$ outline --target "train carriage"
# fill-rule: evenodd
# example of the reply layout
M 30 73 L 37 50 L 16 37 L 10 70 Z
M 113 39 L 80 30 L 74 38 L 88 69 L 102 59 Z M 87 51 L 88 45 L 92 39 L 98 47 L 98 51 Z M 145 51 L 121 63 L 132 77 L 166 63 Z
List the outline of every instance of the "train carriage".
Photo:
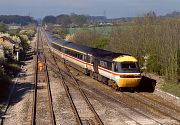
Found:
M 127 87 L 128 88 L 133 88 L 137 87 L 140 82 L 141 78 L 141 76 L 139 68 L 137 59 L 130 55 L 122 53 L 117 53 L 105 50 L 94 48 L 89 47 L 71 42 L 65 41 L 66 40 L 57 39 L 55 36 L 54 39 L 51 35 L 51 38 L 49 38 L 53 41 L 51 42 L 52 50 L 67 62 L 69 63 L 76 68 L 81 70 L 82 71 L 86 74 L 90 74 L 90 76 L 98 80 L 111 85 L 118 89 Z

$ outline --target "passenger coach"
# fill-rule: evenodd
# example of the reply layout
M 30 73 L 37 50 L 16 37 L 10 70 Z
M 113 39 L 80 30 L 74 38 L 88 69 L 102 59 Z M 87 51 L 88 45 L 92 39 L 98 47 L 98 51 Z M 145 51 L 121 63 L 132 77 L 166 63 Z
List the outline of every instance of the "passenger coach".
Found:
M 72 66 L 77 69 L 82 71 L 86 74 L 89 75 L 95 79 L 109 85 L 118 90 L 122 90 L 124 88 L 129 88 L 133 89 L 137 87 L 140 82 L 141 78 L 140 70 L 139 68 L 137 59 L 130 55 L 121 53 L 116 53 L 100 49 L 94 48 L 92 48 L 63 40 L 60 39 L 51 35 L 48 35 L 51 41 L 51 47 L 52 51 L 61 57 L 64 61 Z

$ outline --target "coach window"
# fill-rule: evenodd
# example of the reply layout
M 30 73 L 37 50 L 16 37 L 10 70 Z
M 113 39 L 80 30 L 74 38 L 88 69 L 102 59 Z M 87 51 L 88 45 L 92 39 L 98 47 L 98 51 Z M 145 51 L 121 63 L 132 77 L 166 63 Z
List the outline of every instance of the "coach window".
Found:
M 100 66 L 105 67 L 103 68 L 108 68 L 107 64 L 108 63 L 104 61 L 100 61 Z
M 90 56 L 90 63 L 94 64 L 95 60 L 95 57 L 94 56 Z
M 82 54 L 79 54 L 79 59 L 83 60 L 82 59 Z
M 70 55 L 74 57 L 74 51 L 70 50 Z
M 61 48 L 60 45 L 58 50 L 61 51 Z
M 76 58 L 80 59 L 79 58 L 79 53 L 77 53 Z
M 84 55 L 82 55 L 82 60 L 85 61 L 86 61 L 86 56 Z
M 68 54 L 68 49 L 65 48 L 65 53 Z
M 65 53 L 65 48 L 61 48 L 61 51 Z
M 107 62 L 107 69 L 112 70 L 112 62 Z
M 75 52 L 73 54 L 76 59 L 77 57 L 77 52 L 73 51 Z
M 69 55 L 73 56 L 73 51 L 69 50 Z
M 77 52 L 76 54 L 76 58 L 79 58 L 79 54 Z
M 87 62 L 90 63 L 90 56 L 86 56 Z
M 75 58 L 76 56 L 76 59 L 78 54 L 75 52 L 74 55 Z
M 118 72 L 118 66 L 115 62 L 114 65 L 114 72 Z
M 75 56 L 75 52 L 73 51 L 71 51 L 71 54 L 74 58 Z
M 70 56 L 71 54 L 71 50 L 67 49 L 67 52 Z

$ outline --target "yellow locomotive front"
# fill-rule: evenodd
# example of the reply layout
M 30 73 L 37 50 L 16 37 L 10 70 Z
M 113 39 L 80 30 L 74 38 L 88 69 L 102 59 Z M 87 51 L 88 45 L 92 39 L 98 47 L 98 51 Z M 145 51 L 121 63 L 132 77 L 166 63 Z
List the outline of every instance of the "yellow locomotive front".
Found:
M 119 87 L 123 88 L 128 87 L 134 88 L 138 86 L 141 80 L 141 75 L 140 70 L 137 59 L 131 56 L 127 55 L 124 55 L 114 59 L 114 64 L 115 80 L 118 86 Z

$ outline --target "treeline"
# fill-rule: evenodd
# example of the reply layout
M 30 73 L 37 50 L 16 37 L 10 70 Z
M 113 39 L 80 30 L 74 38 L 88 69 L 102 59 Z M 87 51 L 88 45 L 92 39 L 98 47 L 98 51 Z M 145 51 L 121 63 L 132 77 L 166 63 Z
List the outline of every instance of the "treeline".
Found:
M 13 15 L 0 15 L 0 22 L 7 24 L 16 24 L 23 25 L 27 25 L 31 23 L 36 23 L 36 22 L 33 18 L 29 16 L 25 16 Z
M 122 24 L 119 26 L 113 26 L 112 32 L 107 36 L 102 35 L 99 31 L 87 31 L 79 32 L 74 34 L 72 40 L 77 41 L 75 42 L 81 41 L 80 44 L 85 44 L 91 46 L 102 48 L 117 52 L 122 52 L 130 54 L 138 58 L 141 67 L 144 72 L 155 73 L 162 76 L 165 76 L 166 79 L 177 82 L 180 81 L 180 20 L 177 18 L 162 19 L 158 17 L 156 17 L 155 13 L 150 13 L 145 16 L 140 18 L 136 18 L 133 22 Z
M 67 38 L 66 36 L 67 40 L 71 41 L 84 45 L 96 48 L 105 49 L 107 49 L 109 42 L 109 36 L 104 36 L 104 34 L 103 33 L 96 30 L 93 30 L 93 31 L 87 28 L 85 28 L 79 32 L 76 32 L 75 34 L 67 36 Z M 104 30 L 106 30 L 105 28 Z
M 43 23 L 47 23 L 58 24 L 62 26 L 63 27 L 72 26 L 70 27 L 82 26 L 82 25 L 87 23 L 88 19 L 88 17 L 84 15 L 70 14 L 72 15 L 61 14 L 63 15 L 53 16 L 47 16 L 43 18 Z

